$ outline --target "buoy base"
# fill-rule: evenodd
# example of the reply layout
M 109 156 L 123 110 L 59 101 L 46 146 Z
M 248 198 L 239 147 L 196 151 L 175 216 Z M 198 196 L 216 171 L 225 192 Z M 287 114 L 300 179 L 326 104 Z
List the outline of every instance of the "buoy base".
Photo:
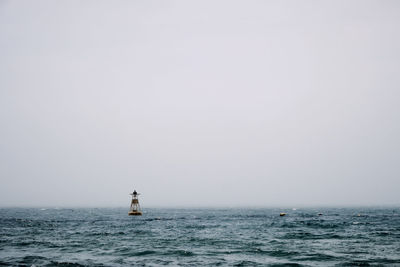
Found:
M 131 211 L 127 214 L 129 215 L 138 216 L 142 215 L 142 212 L 136 211 Z

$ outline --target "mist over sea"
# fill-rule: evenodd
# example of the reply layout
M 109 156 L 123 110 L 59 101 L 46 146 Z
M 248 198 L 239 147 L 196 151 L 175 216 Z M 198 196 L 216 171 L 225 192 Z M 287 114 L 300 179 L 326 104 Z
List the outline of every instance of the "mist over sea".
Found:
M 145 209 L 143 216 L 127 216 L 128 209 L 120 208 L 39 209 L 3 208 L 0 212 L 0 265 L 39 266 L 121 266 L 132 265 L 147 266 L 170 265 L 193 266 L 213 266 L 222 265 L 239 266 L 268 265 L 275 266 L 291 264 L 297 266 L 354 265 L 358 266 L 379 265 L 400 265 L 400 208 L 364 208 L 284 209 Z M 280 217 L 279 212 L 287 212 L 286 216 Z

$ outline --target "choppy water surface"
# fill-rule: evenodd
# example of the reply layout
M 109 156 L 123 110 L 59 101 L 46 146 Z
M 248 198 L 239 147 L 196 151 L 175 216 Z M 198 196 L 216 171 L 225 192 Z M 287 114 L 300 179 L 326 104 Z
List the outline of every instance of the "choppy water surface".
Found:
M 92 266 L 161 265 L 186 265 L 199 266 L 234 265 L 238 266 L 255 265 L 285 265 L 292 264 L 296 266 L 357 265 L 400 265 L 400 209 L 396 208 L 379 209 L 249 209 L 146 209 L 143 216 L 127 216 L 127 209 L 0 209 L 0 265 L 40 266 L 47 265 L 88 265 Z M 279 212 L 286 212 L 288 216 L 280 217 Z

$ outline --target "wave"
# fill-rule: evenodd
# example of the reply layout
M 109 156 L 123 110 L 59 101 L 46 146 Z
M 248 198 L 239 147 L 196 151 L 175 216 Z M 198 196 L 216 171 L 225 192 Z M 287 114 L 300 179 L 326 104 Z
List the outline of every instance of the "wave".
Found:
M 66 267 L 83 266 L 88 266 L 88 264 L 81 264 L 76 262 L 60 261 L 51 261 L 51 262 L 43 266 L 55 266 Z M 100 265 L 96 264 L 96 266 L 102 266 L 104 265 Z M 89 265 L 93 265 L 95 264 L 91 264 Z
M 299 261 L 331 261 L 340 260 L 341 258 L 339 257 L 327 254 L 319 253 L 313 253 L 311 254 L 304 254 L 300 257 L 296 257 L 292 259 L 294 260 Z
M 309 240 L 328 239 L 343 239 L 344 237 L 335 233 L 334 233 L 314 234 L 309 232 L 296 232 L 292 233 L 288 233 L 281 237 L 281 239 L 290 239 Z

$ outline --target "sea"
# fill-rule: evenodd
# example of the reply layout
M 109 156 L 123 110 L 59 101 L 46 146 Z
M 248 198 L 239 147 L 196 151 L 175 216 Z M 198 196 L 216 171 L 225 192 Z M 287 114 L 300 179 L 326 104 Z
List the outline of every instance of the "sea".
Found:
M 233 208 L 219 209 L 213 208 L 179 209 L 147 208 L 143 210 L 143 216 L 128 216 L 128 208 L 0 208 L 0 266 L 159 266 L 163 265 L 178 266 L 400 266 L 400 207 L 390 208 L 251 208 Z M 286 215 L 280 216 L 283 211 Z

